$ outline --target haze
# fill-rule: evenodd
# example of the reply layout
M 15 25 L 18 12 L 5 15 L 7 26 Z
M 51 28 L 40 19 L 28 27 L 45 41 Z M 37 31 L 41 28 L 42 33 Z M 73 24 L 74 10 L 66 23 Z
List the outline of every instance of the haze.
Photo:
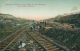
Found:
M 71 9 L 74 7 L 77 7 L 77 10 L 75 11 L 80 11 L 80 0 L 0 0 L 0 13 L 14 15 L 12 16 L 19 17 L 29 19 L 40 20 L 54 17 L 60 14 L 68 13 L 72 13 Z M 5 5 L 7 4 L 32 4 L 34 5 L 34 6 L 35 7 L 19 7 L 15 5 Z M 38 4 L 44 4 L 46 5 L 39 5 Z M 33 4 L 35 4 L 37 4 L 36 6 Z M 26 5 L 26 6 L 27 6 L 28 5 Z

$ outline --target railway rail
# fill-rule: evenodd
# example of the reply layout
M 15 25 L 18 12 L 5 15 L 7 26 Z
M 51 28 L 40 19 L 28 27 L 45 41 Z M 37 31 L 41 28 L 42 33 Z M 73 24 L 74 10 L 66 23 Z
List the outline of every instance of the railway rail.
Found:
M 33 40 L 36 45 L 40 50 L 41 51 L 68 51 L 68 50 L 54 43 L 40 35 L 35 32 L 27 30 L 27 36 L 31 39 Z M 20 37 L 21 37 L 25 30 L 27 26 L 26 26 L 22 28 L 8 37 L 2 41 L 0 43 L 0 51 L 10 51 L 10 49 L 16 44 L 16 40 L 17 42 Z
M 1 40 L 6 39 L 6 37 L 7 37 L 14 33 L 18 30 L 26 25 L 27 25 L 27 23 L 25 24 L 20 25 L 7 28 L 0 30 L 0 41 L 3 41 Z
M 20 37 L 21 37 L 25 30 L 26 26 L 24 26 L 24 27 L 12 34 L 8 37 L 0 42 L 0 51 L 10 51 L 10 50 L 16 43 Z
M 41 51 L 69 51 L 69 50 L 62 47 L 58 45 L 53 42 L 52 42 L 46 38 L 40 35 L 35 32 L 29 31 L 27 29 L 27 35 L 32 41 L 33 39 L 33 41 L 40 50 Z

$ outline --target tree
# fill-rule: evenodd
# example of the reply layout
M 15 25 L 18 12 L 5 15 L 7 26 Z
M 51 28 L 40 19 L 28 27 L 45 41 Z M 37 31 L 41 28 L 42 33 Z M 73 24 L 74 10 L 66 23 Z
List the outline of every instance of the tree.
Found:
M 74 11 L 74 13 L 77 9 L 77 7 L 73 7 L 71 11 Z

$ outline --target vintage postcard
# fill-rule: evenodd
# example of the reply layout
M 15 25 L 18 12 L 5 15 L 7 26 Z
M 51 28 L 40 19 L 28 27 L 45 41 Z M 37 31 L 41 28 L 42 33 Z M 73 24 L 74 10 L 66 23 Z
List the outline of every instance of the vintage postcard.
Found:
M 80 51 L 80 0 L 0 0 L 0 51 Z

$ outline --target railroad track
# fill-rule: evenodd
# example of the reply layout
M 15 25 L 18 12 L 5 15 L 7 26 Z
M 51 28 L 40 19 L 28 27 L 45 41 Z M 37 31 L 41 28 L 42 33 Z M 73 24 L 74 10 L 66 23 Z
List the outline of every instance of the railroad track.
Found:
M 36 45 L 40 50 L 41 51 L 70 51 L 54 43 L 40 35 L 34 32 L 32 32 L 27 30 L 27 35 Z
M 0 40 L 1 42 L 4 38 L 5 39 L 10 35 L 14 33 L 18 30 L 28 24 L 23 24 L 21 25 L 15 26 L 7 28 L 0 30 Z
M 29 23 L 26 25 L 27 24 L 23 25 L 19 25 L 21 26 L 25 26 L 23 27 L 17 31 L 12 34 L 11 35 L 0 42 L 0 51 L 10 51 L 12 49 L 10 48 L 14 48 L 13 47 L 17 42 L 24 33 L 26 31 L 24 30 L 28 28 L 26 27 L 30 24 Z M 12 29 L 20 26 L 15 26 L 13 27 L 11 27 L 3 30 L 5 30 Z
M 18 40 L 22 35 L 25 29 L 25 27 L 23 27 L 23 28 L 19 30 L 7 38 L 0 42 L 0 51 L 10 51 L 11 48 L 15 45 Z

